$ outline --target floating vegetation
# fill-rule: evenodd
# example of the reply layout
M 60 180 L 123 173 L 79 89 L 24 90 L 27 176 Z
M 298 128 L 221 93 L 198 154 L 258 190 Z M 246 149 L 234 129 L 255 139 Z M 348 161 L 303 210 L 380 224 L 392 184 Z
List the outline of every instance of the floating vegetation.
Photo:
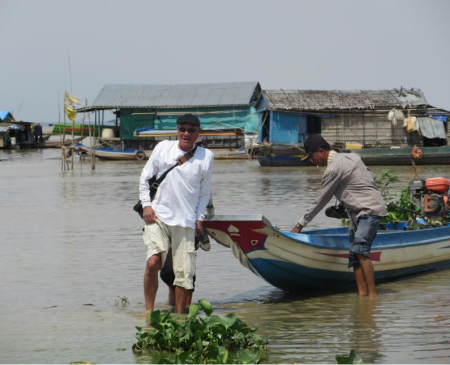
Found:
M 383 169 L 380 176 L 375 181 L 383 197 L 386 202 L 391 201 L 386 208 L 390 216 L 383 217 L 382 222 L 406 221 L 414 215 L 413 211 L 418 213 L 415 214 L 420 214 L 420 208 L 411 202 L 409 194 L 409 188 L 407 187 L 403 188 L 399 196 L 391 192 L 390 188 L 392 184 L 398 182 L 399 178 L 395 175 L 392 169 Z
M 181 321 L 181 315 L 172 315 L 168 312 L 163 314 L 159 310 L 150 312 L 150 332 L 143 331 L 142 327 L 135 327 L 138 331 L 136 335 L 137 341 L 132 348 L 137 354 L 145 350 L 151 350 L 162 352 L 159 363 L 179 363 L 188 364 L 211 363 L 219 364 L 236 363 L 246 364 L 251 363 L 259 363 L 265 359 L 265 349 L 268 342 L 256 333 L 257 328 L 248 326 L 235 313 L 230 313 L 222 318 L 213 314 L 213 309 L 210 303 L 205 300 L 199 300 L 197 304 L 190 304 L 189 313 L 185 319 Z M 200 309 L 206 314 L 206 318 L 197 317 Z
M 129 305 L 130 304 L 127 297 L 125 296 L 118 296 L 116 300 L 115 301 L 115 305 L 117 306 L 121 305 L 120 306 L 124 307 Z
M 338 364 L 363 364 L 363 361 L 359 355 L 353 350 L 352 349 L 349 355 L 335 355 L 336 360 Z
M 375 179 L 375 182 L 378 187 L 385 202 L 389 202 L 386 206 L 389 215 L 382 218 L 381 222 L 384 223 L 392 222 L 407 221 L 412 217 L 420 214 L 420 208 L 415 205 L 410 199 L 408 186 L 402 189 L 399 196 L 391 191 L 392 184 L 396 183 L 400 180 L 394 173 L 392 169 L 383 169 L 380 176 Z M 348 218 L 342 218 L 341 220 L 342 226 L 349 226 L 350 222 Z

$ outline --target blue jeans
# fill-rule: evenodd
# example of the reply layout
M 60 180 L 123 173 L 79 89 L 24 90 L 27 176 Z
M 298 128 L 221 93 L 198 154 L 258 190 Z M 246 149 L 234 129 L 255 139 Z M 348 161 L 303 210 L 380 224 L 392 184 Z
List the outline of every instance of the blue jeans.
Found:
M 364 214 L 358 217 L 356 231 L 350 233 L 350 245 L 349 260 L 348 267 L 358 267 L 359 265 L 356 255 L 361 255 L 366 257 L 370 259 L 370 252 L 372 244 L 377 234 L 377 232 L 381 218 L 380 216 Z

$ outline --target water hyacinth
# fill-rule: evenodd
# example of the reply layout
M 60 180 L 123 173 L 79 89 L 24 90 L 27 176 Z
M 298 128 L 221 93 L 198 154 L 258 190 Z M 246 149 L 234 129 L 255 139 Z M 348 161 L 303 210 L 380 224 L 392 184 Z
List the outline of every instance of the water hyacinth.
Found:
M 213 309 L 210 303 L 205 300 L 199 300 L 197 304 L 190 304 L 189 313 L 183 322 L 180 315 L 172 315 L 168 312 L 163 314 L 160 310 L 150 312 L 150 322 L 151 332 L 143 331 L 142 327 L 135 327 L 138 331 L 136 335 L 137 342 L 133 346 L 134 352 L 141 352 L 145 350 L 164 352 L 163 356 L 159 359 L 159 363 L 213 363 L 217 364 L 236 363 L 246 364 L 251 363 L 259 363 L 264 360 L 267 341 L 255 333 L 257 328 L 248 326 L 235 313 L 230 313 L 222 318 L 213 314 Z M 198 316 L 201 309 L 207 317 L 203 318 Z

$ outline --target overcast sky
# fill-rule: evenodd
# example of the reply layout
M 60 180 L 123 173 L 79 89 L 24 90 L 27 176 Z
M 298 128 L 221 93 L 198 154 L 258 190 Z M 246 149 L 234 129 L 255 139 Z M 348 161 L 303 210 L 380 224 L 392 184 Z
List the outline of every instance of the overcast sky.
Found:
M 433 106 L 450 109 L 450 0 L 407 1 L 317 0 L 278 1 L 258 0 L 197 1 L 77 0 L 0 0 L 0 43 L 2 50 L 0 60 L 0 110 L 11 110 L 16 119 L 44 123 L 58 123 L 59 107 L 65 89 L 91 104 L 104 84 L 163 84 L 259 81 L 263 89 L 308 89 L 333 90 L 420 88 Z

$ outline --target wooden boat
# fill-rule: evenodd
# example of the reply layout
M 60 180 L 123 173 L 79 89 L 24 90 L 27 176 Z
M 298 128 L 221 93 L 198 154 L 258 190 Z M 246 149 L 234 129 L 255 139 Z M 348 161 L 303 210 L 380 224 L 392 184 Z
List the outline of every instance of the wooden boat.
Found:
M 260 166 L 312 166 L 312 163 L 308 160 L 303 161 L 301 160 L 304 156 L 305 152 L 303 146 L 296 145 L 276 144 L 267 144 L 263 143 L 258 145 L 256 149 Z
M 245 159 L 249 159 L 252 157 L 251 156 L 247 151 L 245 147 L 242 147 L 238 149 L 210 149 L 213 153 L 215 161 L 216 160 L 228 160 Z
M 150 157 L 152 150 L 139 148 L 125 148 L 123 142 L 120 138 L 103 138 L 98 141 L 100 145 L 95 148 L 95 156 L 101 159 L 110 160 L 144 160 Z M 161 140 L 169 139 L 177 137 L 177 130 L 155 130 L 147 128 L 142 128 L 135 131 L 134 136 L 142 138 L 155 138 L 157 143 Z M 237 159 L 246 159 L 250 157 L 245 148 L 238 149 L 234 148 L 213 148 L 210 149 L 214 154 L 214 158 L 222 160 Z M 229 128 L 227 129 L 205 129 L 199 134 L 204 137 L 213 137 L 217 136 L 222 137 L 239 136 L 244 135 L 241 128 Z M 90 150 L 89 146 L 80 143 L 76 146 L 80 153 L 86 153 Z
M 64 139 L 64 144 L 60 136 L 46 136 L 48 137 L 44 137 L 44 143 L 24 142 L 20 142 L 16 144 L 19 146 L 23 149 L 30 148 L 60 148 L 63 146 L 61 145 L 67 146 L 71 146 L 72 144 L 72 139 L 68 138 Z M 84 137 L 80 136 L 82 137 L 78 137 L 74 138 L 73 142 L 75 145 L 81 141 Z
M 73 130 L 74 135 L 79 136 L 84 136 L 86 137 L 90 135 L 98 135 L 99 131 L 98 132 L 99 126 L 90 126 L 86 124 L 75 124 L 73 125 L 68 123 L 66 124 L 54 124 L 47 128 L 47 133 L 54 135 L 60 135 L 65 133 L 67 135 L 71 135 Z M 91 133 L 89 133 L 89 128 L 91 128 Z M 48 131 L 48 129 L 49 128 L 52 130 Z
M 149 158 L 152 152 L 151 150 L 145 150 L 137 148 L 124 148 L 122 141 L 118 138 L 101 138 L 95 145 L 94 153 L 97 158 L 105 160 L 145 160 Z M 90 153 L 91 149 L 91 140 L 88 136 L 84 140 L 76 145 L 78 153 L 82 155 L 86 155 Z
M 208 216 L 204 223 L 209 235 L 220 244 L 231 248 L 235 256 L 242 264 L 274 286 L 285 290 L 294 291 L 318 289 L 336 290 L 355 286 L 353 270 L 348 268 L 349 240 L 348 227 L 305 230 L 298 234 L 282 231 L 275 227 L 263 215 L 218 215 Z M 372 246 L 371 256 L 375 269 L 375 278 L 377 282 L 387 281 L 406 276 L 450 267 L 450 225 L 418 230 L 404 230 L 406 222 L 386 225 L 387 230 L 380 230 Z
M 360 155 L 366 166 L 385 165 L 400 165 L 404 166 L 411 165 L 413 160 L 411 155 L 412 147 L 407 147 L 397 148 L 393 147 L 391 148 L 374 148 L 352 149 L 351 151 Z M 311 166 L 312 164 L 308 161 L 301 161 L 303 154 L 285 153 L 277 153 L 276 147 L 272 153 L 265 154 L 260 151 L 258 154 L 258 160 L 261 166 Z M 423 153 L 423 157 L 413 161 L 417 165 L 450 165 L 450 146 L 443 146 L 439 147 L 420 147 Z
M 152 152 L 151 150 L 145 150 L 130 148 L 120 149 L 122 148 L 104 147 L 99 147 L 95 149 L 95 156 L 101 159 L 110 160 L 145 160 L 149 158 Z M 248 159 L 249 157 L 245 150 L 240 150 L 230 149 L 226 150 L 219 149 L 221 150 L 213 150 L 214 158 L 218 160 L 244 159 Z M 84 147 L 85 154 L 90 148 Z M 81 150 L 82 147 L 78 148 Z
M 243 138 L 247 138 L 244 134 L 242 129 L 238 128 L 209 128 L 200 130 L 199 138 L 206 143 L 207 147 L 213 152 L 215 160 L 249 159 L 250 155 L 245 147 L 239 147 Z M 178 134 L 177 130 L 156 130 L 151 128 L 143 127 L 134 132 L 135 137 L 146 139 L 153 139 L 157 141 L 168 139 L 176 139 Z
M 369 148 L 350 150 L 353 152 L 358 153 L 363 161 L 367 166 L 382 165 L 412 165 L 411 147 L 405 147 L 403 148 Z M 450 146 L 442 146 L 440 147 L 420 147 L 420 149 L 423 153 L 422 158 L 413 160 L 416 165 L 450 165 Z
M 144 160 L 149 158 L 151 151 L 146 151 L 138 149 L 130 148 L 123 149 L 110 147 L 99 147 L 94 150 L 95 156 L 101 159 L 110 160 Z
M 134 134 L 135 137 L 144 138 L 156 138 L 163 137 L 161 138 L 173 137 L 177 137 L 177 130 L 157 130 L 145 127 L 144 128 L 140 128 L 135 131 Z M 238 128 L 221 128 L 219 129 L 201 129 L 199 136 L 204 137 L 211 137 L 218 136 L 222 137 L 227 136 L 244 136 L 242 129 Z

